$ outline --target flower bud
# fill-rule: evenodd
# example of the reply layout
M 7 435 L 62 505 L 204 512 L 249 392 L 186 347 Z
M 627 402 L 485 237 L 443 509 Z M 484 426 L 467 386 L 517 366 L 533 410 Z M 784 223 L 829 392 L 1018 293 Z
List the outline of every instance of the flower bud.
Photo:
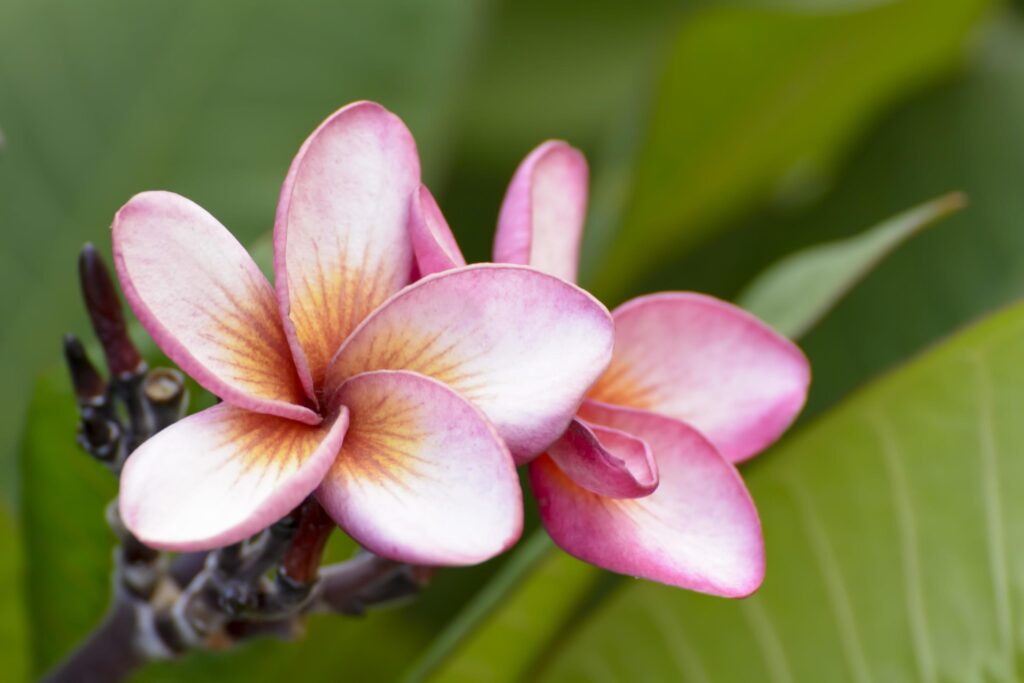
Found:
M 111 375 L 117 377 L 136 372 L 142 364 L 141 356 L 129 336 L 118 295 L 109 271 L 92 244 L 86 244 L 81 251 L 79 262 L 80 283 L 86 307 L 96 334 L 102 345 Z
M 80 405 L 94 405 L 105 402 L 107 391 L 107 384 L 88 357 L 81 342 L 75 335 L 66 334 L 63 342 L 65 359 L 70 373 L 75 396 Z

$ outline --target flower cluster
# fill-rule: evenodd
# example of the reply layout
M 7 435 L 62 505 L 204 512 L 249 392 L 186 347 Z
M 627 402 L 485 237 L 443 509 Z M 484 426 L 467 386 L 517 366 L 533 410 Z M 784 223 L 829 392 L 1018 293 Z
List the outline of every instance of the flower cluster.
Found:
M 574 283 L 587 196 L 587 164 L 580 153 L 560 141 L 542 144 L 518 167 L 500 211 L 493 264 L 467 265 L 437 203 L 421 182 L 416 144 L 400 119 L 377 104 L 360 101 L 329 117 L 304 143 L 284 180 L 274 226 L 274 286 L 224 227 L 196 204 L 169 192 L 148 192 L 135 196 L 118 212 L 113 225 L 114 256 L 124 293 L 143 325 L 169 357 L 223 402 L 180 421 L 147 441 L 129 457 L 121 477 L 120 512 L 128 528 L 149 546 L 174 550 L 208 549 L 239 541 L 270 525 L 313 493 L 333 520 L 365 548 L 390 559 L 431 566 L 481 562 L 514 544 L 522 530 L 522 497 L 515 466 L 526 464 L 545 527 L 558 545 L 579 558 L 616 571 L 719 595 L 740 596 L 756 590 L 764 574 L 763 542 L 757 512 L 734 466 L 774 442 L 801 409 L 810 376 L 801 351 L 758 320 L 725 302 L 690 293 L 659 294 L 630 301 L 612 313 Z

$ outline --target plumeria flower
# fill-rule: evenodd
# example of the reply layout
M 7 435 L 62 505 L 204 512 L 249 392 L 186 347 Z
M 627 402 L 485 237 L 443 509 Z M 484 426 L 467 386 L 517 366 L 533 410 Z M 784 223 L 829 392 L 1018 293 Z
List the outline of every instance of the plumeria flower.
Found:
M 734 464 L 751 457 L 775 441 L 798 414 L 805 400 L 810 377 L 808 361 L 796 346 L 748 313 L 715 298 L 693 293 L 662 293 L 633 299 L 614 310 L 615 345 L 612 363 L 593 388 L 563 437 L 529 465 L 529 474 L 545 528 L 556 543 L 575 557 L 611 570 L 716 595 L 740 598 L 757 590 L 764 577 L 764 545 L 758 514 Z M 500 212 L 494 248 L 494 261 L 529 265 L 574 282 L 587 200 L 588 170 L 582 153 L 557 140 L 541 145 L 524 160 L 513 177 Z M 412 228 L 418 263 L 425 274 L 465 264 L 452 235 L 428 193 L 422 189 Z
M 274 227 L 274 288 L 228 231 L 200 206 L 169 192 L 148 192 L 135 196 L 116 215 L 112 232 L 117 271 L 131 308 L 168 357 L 224 402 L 184 419 L 144 443 L 128 459 L 121 481 L 120 510 L 127 527 L 149 546 L 174 550 L 206 549 L 240 541 L 282 517 L 314 492 L 333 519 L 365 548 L 391 559 L 422 564 L 461 564 L 481 561 L 509 547 L 522 532 L 521 494 L 512 458 L 542 451 L 564 431 L 586 392 L 609 362 L 613 339 L 611 316 L 591 295 L 550 275 L 518 265 L 477 265 L 418 279 L 409 232 L 420 185 L 419 161 L 412 135 L 398 118 L 375 103 L 350 104 L 327 119 L 301 147 L 283 184 Z

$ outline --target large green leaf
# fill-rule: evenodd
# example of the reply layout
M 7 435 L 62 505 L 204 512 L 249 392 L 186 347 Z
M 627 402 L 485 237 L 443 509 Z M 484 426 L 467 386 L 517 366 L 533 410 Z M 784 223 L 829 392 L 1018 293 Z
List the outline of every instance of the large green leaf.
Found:
M 544 667 L 543 681 L 589 680 L 600 671 L 602 680 L 811 681 L 1020 681 L 1024 648 L 1020 626 L 1024 597 L 1024 500 L 1018 493 L 1024 478 L 1024 421 L 1024 305 L 1018 305 L 987 320 L 866 389 L 757 462 L 746 477 L 761 512 L 769 553 L 769 573 L 762 590 L 750 600 L 731 602 L 641 582 L 625 586 L 573 632 Z
M 814 326 L 877 265 L 904 242 L 921 230 L 964 206 L 966 198 L 960 194 L 950 194 L 904 212 L 859 235 L 842 240 L 812 247 L 784 258 L 756 278 L 737 299 L 738 304 L 772 325 L 779 332 L 794 339 L 802 336 Z
M 0 300 L 0 315 L 8 332 L 0 336 L 0 368 L 8 388 L 0 398 L 0 492 L 8 501 L 12 490 L 9 464 L 34 374 L 54 361 L 62 332 L 86 327 L 75 283 L 75 259 L 82 242 L 93 241 L 104 247 L 112 213 L 136 191 L 166 188 L 194 198 L 245 241 L 270 228 L 281 181 L 303 137 L 334 109 L 354 99 L 374 98 L 400 114 L 418 137 L 427 179 L 436 179 L 445 165 L 461 77 L 489 0 L 383 0 L 379 2 L 316 0 L 312 2 L 163 0 L 141 4 L 127 0 L 102 0 L 86 4 L 72 0 L 3 0 L 0 7 L 0 111 L 7 143 L 0 161 L 0 220 L 6 240 L 0 255 L 0 290 L 20 293 Z
M 700 241 L 727 219 L 774 193 L 795 196 L 812 192 L 815 178 L 835 163 L 874 117 L 894 100 L 951 67 L 961 56 L 966 36 L 990 2 L 986 0 L 900 0 L 847 12 L 811 13 L 717 6 L 697 13 L 684 22 L 670 49 L 648 128 L 637 158 L 630 202 L 594 284 L 598 294 L 618 301 L 636 278 Z

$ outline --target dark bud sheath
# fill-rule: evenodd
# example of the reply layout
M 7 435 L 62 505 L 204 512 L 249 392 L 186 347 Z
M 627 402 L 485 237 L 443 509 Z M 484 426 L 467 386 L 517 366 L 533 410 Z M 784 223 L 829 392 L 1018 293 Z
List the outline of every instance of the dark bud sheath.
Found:
M 66 334 L 63 341 L 64 354 L 71 378 L 74 391 L 79 405 L 100 405 L 107 402 L 107 384 L 96 368 L 89 359 L 79 339 L 71 334 Z
M 96 334 L 103 347 L 111 374 L 115 378 L 138 372 L 142 364 L 142 358 L 129 337 L 119 298 L 109 271 L 92 244 L 86 244 L 81 251 L 79 262 L 80 283 L 86 307 Z
M 80 446 L 99 461 L 109 464 L 114 464 L 118 461 L 121 448 L 122 431 L 117 421 L 109 417 L 105 407 L 84 406 L 81 410 L 81 420 L 79 427 L 77 440 Z
M 188 402 L 188 394 L 185 383 L 185 376 L 180 371 L 169 368 L 155 368 L 146 374 L 142 384 L 142 394 L 151 418 L 153 434 L 183 418 Z

